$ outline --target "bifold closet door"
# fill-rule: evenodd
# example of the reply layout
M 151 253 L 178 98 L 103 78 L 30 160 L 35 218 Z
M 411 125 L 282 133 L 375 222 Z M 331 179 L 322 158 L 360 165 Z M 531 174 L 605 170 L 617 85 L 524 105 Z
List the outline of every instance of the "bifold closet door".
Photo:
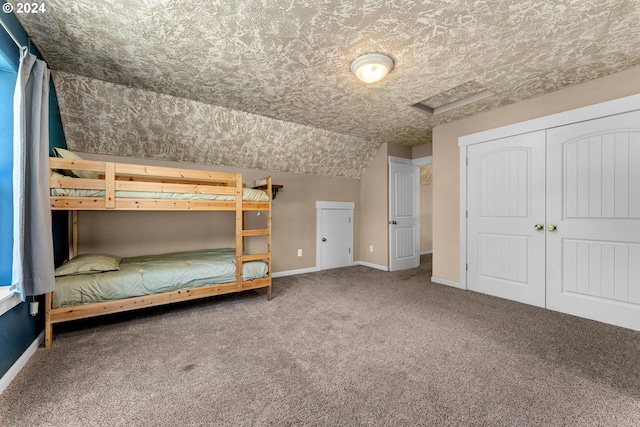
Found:
M 547 130 L 547 224 L 554 231 L 547 231 L 547 308 L 629 328 L 640 330 L 640 111 L 635 111 Z
M 467 285 L 468 289 L 537 306 L 544 307 L 545 297 L 545 131 L 539 131 L 468 146 L 467 189 Z

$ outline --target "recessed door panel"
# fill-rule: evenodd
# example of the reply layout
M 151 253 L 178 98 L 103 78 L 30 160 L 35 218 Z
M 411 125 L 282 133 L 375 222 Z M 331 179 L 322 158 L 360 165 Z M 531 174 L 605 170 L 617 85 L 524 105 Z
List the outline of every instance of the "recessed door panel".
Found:
M 528 236 L 503 235 L 486 233 L 480 233 L 478 237 L 479 269 L 479 277 L 499 279 L 511 282 L 515 284 L 519 283 L 526 286 L 529 281 L 528 276 L 529 240 Z

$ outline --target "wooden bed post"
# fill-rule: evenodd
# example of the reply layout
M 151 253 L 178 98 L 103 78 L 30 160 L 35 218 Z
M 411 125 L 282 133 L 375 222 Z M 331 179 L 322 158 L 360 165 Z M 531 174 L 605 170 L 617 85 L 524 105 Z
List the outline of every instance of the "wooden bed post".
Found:
M 236 176 L 236 180 L 235 184 L 236 188 L 236 232 L 235 236 L 236 240 L 236 285 L 238 290 L 242 289 L 243 275 L 243 189 L 242 174 L 238 173 Z
M 73 209 L 72 214 L 72 254 L 74 258 L 77 256 L 78 252 L 78 211 Z
M 50 348 L 52 341 L 52 325 L 51 321 L 52 299 L 54 293 L 50 292 L 45 294 L 45 348 Z
M 247 223 L 247 212 L 243 210 L 242 226 L 242 230 L 244 231 Z M 247 240 L 243 232 L 243 238 L 242 243 L 243 241 L 243 247 L 247 245 Z
M 105 205 L 106 209 L 111 209 L 115 208 L 115 163 L 111 162 L 105 162 Z
M 269 197 L 269 200 L 267 216 L 267 228 L 268 232 L 267 239 L 267 251 L 269 255 L 268 262 L 268 269 L 269 285 L 267 291 L 267 297 L 269 301 L 272 299 L 272 204 L 273 200 L 272 191 L 272 181 L 271 176 L 267 176 L 267 193 Z

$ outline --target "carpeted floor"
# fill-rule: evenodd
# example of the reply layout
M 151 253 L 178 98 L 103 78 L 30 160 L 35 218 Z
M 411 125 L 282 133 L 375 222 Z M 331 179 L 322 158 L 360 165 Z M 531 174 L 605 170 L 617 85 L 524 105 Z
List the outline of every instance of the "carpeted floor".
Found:
M 607 426 L 640 426 L 640 333 L 487 296 L 430 283 L 430 260 L 427 256 L 419 269 L 390 273 L 359 266 L 275 279 L 273 301 L 254 292 L 56 326 L 52 349 L 41 348 L 0 398 L 0 426 L 33 426 L 346 425 Z

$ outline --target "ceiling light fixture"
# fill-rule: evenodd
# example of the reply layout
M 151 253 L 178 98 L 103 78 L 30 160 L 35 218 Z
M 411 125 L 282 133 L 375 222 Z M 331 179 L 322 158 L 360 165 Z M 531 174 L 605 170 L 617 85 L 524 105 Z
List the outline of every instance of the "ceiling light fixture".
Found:
M 355 74 L 358 79 L 366 83 L 372 83 L 382 80 L 393 68 L 394 64 L 392 59 L 388 55 L 377 53 L 369 53 L 357 57 L 351 64 L 350 68 L 351 72 Z

